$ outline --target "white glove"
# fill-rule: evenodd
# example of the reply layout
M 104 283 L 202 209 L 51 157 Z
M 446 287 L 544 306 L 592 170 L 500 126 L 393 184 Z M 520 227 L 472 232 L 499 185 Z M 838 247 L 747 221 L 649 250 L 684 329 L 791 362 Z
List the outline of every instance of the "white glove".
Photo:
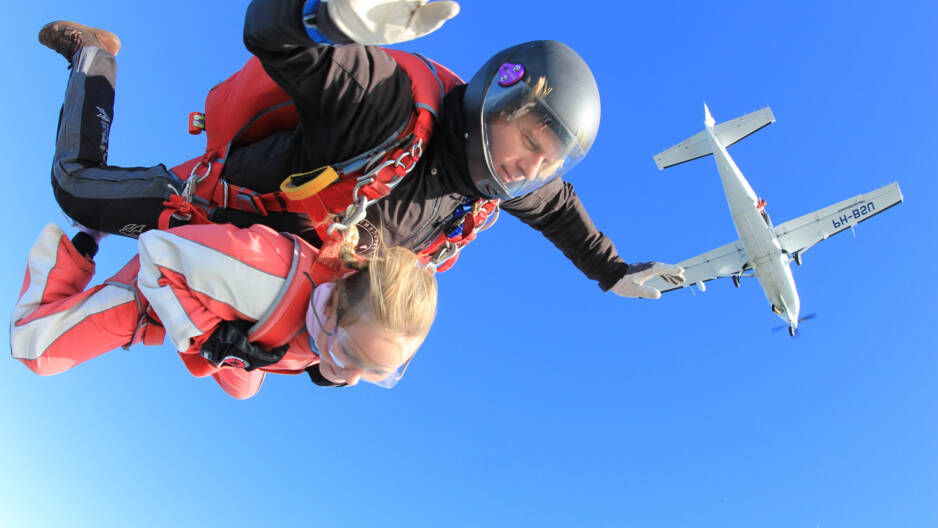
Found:
M 368 45 L 384 45 L 412 40 L 433 32 L 459 13 L 459 5 L 456 1 L 440 0 L 428 3 L 428 0 L 329 0 L 327 5 L 330 18 L 345 35 L 356 43 Z
M 678 285 L 684 283 L 684 268 L 668 264 L 654 262 L 629 265 L 627 273 L 610 289 L 615 293 L 623 297 L 633 297 L 655 299 L 660 298 L 661 294 L 659 290 L 650 286 L 644 286 L 645 282 L 652 278 L 659 277 L 666 282 L 673 285 Z

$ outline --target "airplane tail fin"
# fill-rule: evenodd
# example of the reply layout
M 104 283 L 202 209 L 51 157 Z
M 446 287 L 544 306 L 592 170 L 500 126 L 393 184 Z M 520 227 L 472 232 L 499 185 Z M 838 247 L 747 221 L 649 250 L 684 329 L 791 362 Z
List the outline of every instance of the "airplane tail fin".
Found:
M 708 128 L 712 127 L 716 138 L 726 148 L 776 120 L 769 106 L 738 118 L 715 125 L 709 110 L 705 104 L 705 123 Z M 658 154 L 654 158 L 659 170 L 712 154 L 711 148 L 706 129 L 684 141 Z

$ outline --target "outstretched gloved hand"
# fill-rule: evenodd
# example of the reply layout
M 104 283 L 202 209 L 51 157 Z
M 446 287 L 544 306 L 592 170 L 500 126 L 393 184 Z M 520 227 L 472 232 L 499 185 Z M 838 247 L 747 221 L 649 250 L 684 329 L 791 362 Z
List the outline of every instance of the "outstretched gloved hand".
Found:
M 456 1 L 442 0 L 428 2 L 428 0 L 330 0 L 327 5 L 329 17 L 345 35 L 356 43 L 370 45 L 386 45 L 415 39 L 430 33 L 442 26 L 444 22 L 456 16 L 459 12 L 459 5 Z
M 659 277 L 666 282 L 673 285 L 681 285 L 684 281 L 684 269 L 673 265 L 656 262 L 630 264 L 626 273 L 610 290 L 623 297 L 633 297 L 655 299 L 660 298 L 661 294 L 659 290 L 653 287 L 644 285 L 645 282 L 655 277 Z

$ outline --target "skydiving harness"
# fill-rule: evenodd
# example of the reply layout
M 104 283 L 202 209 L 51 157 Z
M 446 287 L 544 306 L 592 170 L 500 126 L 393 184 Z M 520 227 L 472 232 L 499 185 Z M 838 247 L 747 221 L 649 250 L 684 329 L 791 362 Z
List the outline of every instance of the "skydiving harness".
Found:
M 415 107 L 408 123 L 377 147 L 345 161 L 288 177 L 277 191 L 263 194 L 241 186 L 230 184 L 221 177 L 225 162 L 232 146 L 246 145 L 276 132 L 294 129 L 298 122 L 296 109 L 289 97 L 266 73 L 257 57 L 252 57 L 242 69 L 212 89 L 206 99 L 205 113 L 190 113 L 190 133 L 207 132 L 207 146 L 205 154 L 171 169 L 185 184 L 181 192 L 170 197 L 159 220 L 159 229 L 168 229 L 173 218 L 195 224 L 206 223 L 217 209 L 232 209 L 265 216 L 273 212 L 305 213 L 310 217 L 323 244 L 321 260 L 338 250 L 350 228 L 366 217 L 367 207 L 391 192 L 419 161 L 433 133 L 444 94 L 462 81 L 448 69 L 423 57 L 398 50 L 384 49 L 410 79 Z M 465 203 L 450 216 L 444 232 L 417 253 L 430 269 L 444 271 L 454 264 L 460 248 L 474 239 L 477 233 L 491 226 L 497 218 L 498 200 L 479 199 Z
M 498 200 L 490 199 L 483 199 L 473 200 L 467 197 L 443 223 L 444 229 L 430 244 L 420 251 L 420 254 L 434 255 L 434 259 L 427 262 L 427 267 L 439 272 L 446 271 L 455 263 L 459 252 L 462 247 L 475 239 L 476 235 L 492 226 L 497 220 L 499 213 Z

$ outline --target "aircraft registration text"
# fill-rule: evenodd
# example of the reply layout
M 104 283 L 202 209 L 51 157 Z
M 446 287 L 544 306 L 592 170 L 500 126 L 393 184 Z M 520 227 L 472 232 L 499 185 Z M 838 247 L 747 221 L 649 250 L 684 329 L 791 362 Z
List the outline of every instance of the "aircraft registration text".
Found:
M 836 229 L 846 225 L 849 225 L 851 220 L 857 221 L 870 214 L 875 211 L 875 206 L 873 202 L 868 202 L 858 207 L 853 209 L 839 218 L 832 220 L 833 227 Z

